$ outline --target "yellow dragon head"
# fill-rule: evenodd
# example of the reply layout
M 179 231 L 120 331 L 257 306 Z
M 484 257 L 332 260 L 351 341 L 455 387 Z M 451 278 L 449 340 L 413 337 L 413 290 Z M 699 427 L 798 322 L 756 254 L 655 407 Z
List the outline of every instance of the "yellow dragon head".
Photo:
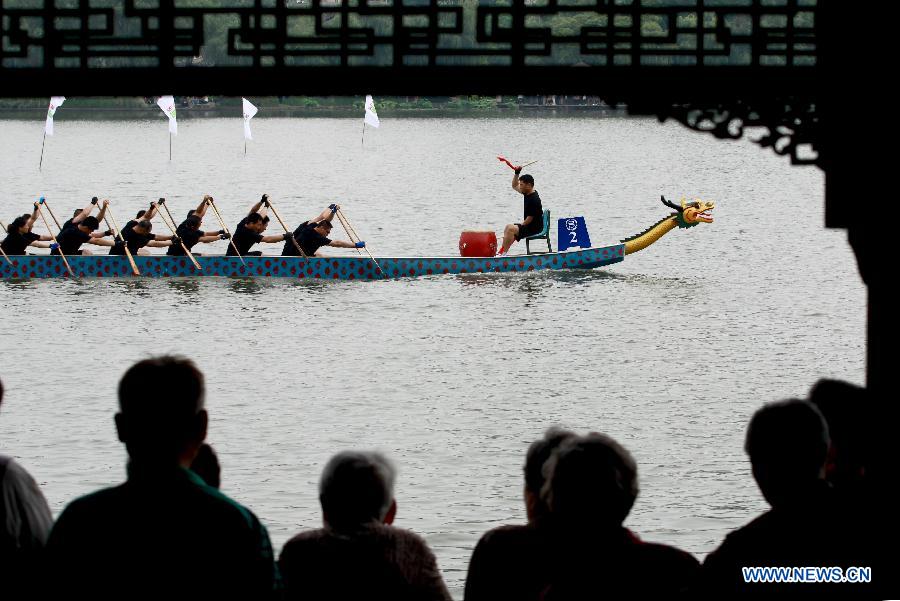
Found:
M 698 199 L 688 202 L 682 197 L 680 206 L 667 200 L 661 195 L 662 202 L 667 206 L 676 210 L 676 220 L 678 227 L 683 228 L 691 227 L 701 223 L 712 223 L 714 220 L 710 213 L 715 207 L 715 203 L 710 201 L 705 201 Z
M 715 203 L 698 199 L 688 202 L 683 198 L 680 205 L 667 200 L 661 195 L 662 204 L 676 211 L 657 222 L 639 234 L 621 240 L 625 245 L 624 253 L 628 255 L 639 251 L 649 246 L 658 240 L 664 235 L 676 228 L 690 228 L 702 223 L 713 223 L 711 212 L 715 207 Z

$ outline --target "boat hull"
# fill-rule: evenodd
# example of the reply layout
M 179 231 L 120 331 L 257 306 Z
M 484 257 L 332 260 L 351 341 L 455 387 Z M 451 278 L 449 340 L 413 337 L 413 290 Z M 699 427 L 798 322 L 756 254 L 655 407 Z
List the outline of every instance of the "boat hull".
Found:
M 279 277 L 299 279 L 380 279 L 386 277 L 376 269 L 372 260 L 366 256 L 316 257 L 246 256 L 243 264 L 238 257 L 220 256 L 196 256 L 202 269 L 198 271 L 187 257 L 149 256 L 134 256 L 141 277 Z M 420 277 L 429 275 L 597 268 L 624 260 L 624 245 L 620 245 L 564 252 L 500 257 L 439 257 L 435 258 L 399 257 L 375 257 L 388 278 Z M 61 257 L 46 255 L 10 257 L 13 266 L 0 257 L 0 279 L 17 279 L 70 277 Z M 126 256 L 92 255 L 66 257 L 77 277 L 97 278 L 106 277 L 114 278 L 135 277 Z

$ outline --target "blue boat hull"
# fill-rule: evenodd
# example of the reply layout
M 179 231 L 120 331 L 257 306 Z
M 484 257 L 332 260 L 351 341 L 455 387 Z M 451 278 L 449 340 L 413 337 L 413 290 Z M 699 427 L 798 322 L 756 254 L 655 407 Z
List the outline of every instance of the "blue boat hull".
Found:
M 429 258 L 375 257 L 384 274 L 379 272 L 369 256 L 315 257 L 310 258 L 269 256 L 239 258 L 226 256 L 196 256 L 202 269 L 198 271 L 187 257 L 171 257 L 162 255 L 133 257 L 142 277 L 281 277 L 299 279 L 370 279 L 416 277 L 431 275 L 500 272 L 520 272 L 553 269 L 589 269 L 617 263 L 624 259 L 624 244 L 564 252 L 500 257 L 447 257 Z M 13 266 L 0 256 L 0 279 L 15 279 L 70 277 L 61 258 L 47 255 L 10 257 Z M 126 256 L 93 255 L 67 257 L 76 277 L 135 277 Z

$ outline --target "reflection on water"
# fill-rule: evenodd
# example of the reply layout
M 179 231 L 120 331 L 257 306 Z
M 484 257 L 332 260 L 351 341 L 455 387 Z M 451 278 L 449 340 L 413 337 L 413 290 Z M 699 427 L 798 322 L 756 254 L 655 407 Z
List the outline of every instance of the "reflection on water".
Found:
M 189 299 L 198 298 L 198 294 L 201 289 L 201 284 L 199 278 L 173 278 L 167 280 L 168 287 L 177 293 L 184 296 Z
M 0 284 L 11 291 L 23 291 L 33 289 L 35 288 L 35 281 L 28 279 L 0 279 Z
M 229 278 L 228 285 L 228 289 L 233 292 L 240 294 L 257 295 L 267 289 L 270 285 L 267 280 L 245 277 Z
M 109 289 L 119 293 L 123 293 L 140 297 L 148 298 L 152 298 L 152 292 L 158 287 L 155 283 L 147 280 L 135 278 L 122 278 L 120 279 L 112 278 L 101 280 Z

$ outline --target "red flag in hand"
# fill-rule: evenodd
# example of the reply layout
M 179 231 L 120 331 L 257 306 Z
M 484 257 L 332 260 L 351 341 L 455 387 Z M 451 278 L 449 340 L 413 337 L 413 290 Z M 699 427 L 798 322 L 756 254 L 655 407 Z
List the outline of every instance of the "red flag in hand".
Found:
M 497 159 L 500 161 L 506 163 L 509 167 L 515 171 L 518 167 L 513 165 L 509 160 L 502 156 L 497 155 Z

